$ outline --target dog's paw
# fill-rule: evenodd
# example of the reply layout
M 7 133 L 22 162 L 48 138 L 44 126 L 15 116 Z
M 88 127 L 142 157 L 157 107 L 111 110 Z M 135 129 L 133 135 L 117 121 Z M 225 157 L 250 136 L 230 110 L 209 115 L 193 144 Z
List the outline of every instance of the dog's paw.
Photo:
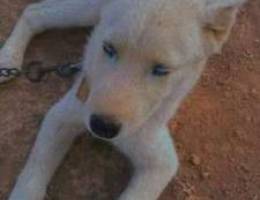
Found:
M 28 187 L 27 189 L 23 188 L 15 188 L 13 192 L 11 194 L 8 200 L 43 200 L 44 198 L 44 192 L 41 190 L 33 189 L 35 190 L 28 190 Z

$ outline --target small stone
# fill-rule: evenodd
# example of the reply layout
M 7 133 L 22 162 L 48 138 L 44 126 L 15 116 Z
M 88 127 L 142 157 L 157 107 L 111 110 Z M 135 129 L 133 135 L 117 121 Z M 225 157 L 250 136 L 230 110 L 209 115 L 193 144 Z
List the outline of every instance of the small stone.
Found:
M 257 94 L 257 90 L 254 88 L 252 88 L 251 91 L 252 94 L 255 95 Z
M 196 166 L 200 165 L 201 164 L 201 160 L 197 155 L 193 154 L 191 157 L 191 163 Z
M 250 116 L 249 115 L 245 116 L 246 121 L 248 122 L 252 122 L 253 120 L 254 119 Z
M 203 179 L 208 179 L 210 177 L 210 173 L 208 172 L 203 172 L 202 171 L 201 176 Z
M 250 172 L 250 168 L 244 163 L 242 165 L 241 163 L 240 169 L 246 173 L 249 173 Z
M 247 69 L 250 71 L 254 70 L 254 66 L 253 65 L 249 65 L 248 67 L 247 65 Z
M 247 49 L 244 53 L 244 56 L 248 58 L 253 58 L 254 57 L 253 53 L 248 50 Z

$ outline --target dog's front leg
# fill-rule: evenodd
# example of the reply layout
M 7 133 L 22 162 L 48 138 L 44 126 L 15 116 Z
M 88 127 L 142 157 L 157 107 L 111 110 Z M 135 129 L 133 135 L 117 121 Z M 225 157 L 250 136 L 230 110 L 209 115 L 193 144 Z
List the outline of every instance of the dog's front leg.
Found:
M 40 2 L 29 5 L 24 11 L 13 30 L 11 34 L 0 51 L 0 68 L 12 68 L 21 69 L 22 64 L 26 48 L 33 36 L 46 30 L 57 28 L 84 27 L 96 25 L 99 19 L 99 14 L 101 7 L 108 1 L 102 0 L 46 0 Z M 12 77 L 0 77 L 0 83 L 8 80 Z
M 35 144 L 30 155 L 26 165 L 24 169 L 19 177 L 14 189 L 10 196 L 9 200 L 42 200 L 44 197 L 48 182 L 49 182 L 57 167 L 62 160 L 72 143 L 75 137 L 84 130 L 84 126 L 80 122 L 80 104 L 72 95 L 67 95 L 63 100 L 51 109 L 44 121 L 41 129 Z
M 121 141 L 116 141 L 115 144 L 117 146 L 129 157 L 133 164 L 134 168 L 134 173 L 132 178 L 126 189 L 119 198 L 119 200 L 154 200 L 158 199 L 161 193 L 175 174 L 177 170 L 178 166 L 178 162 L 176 153 L 171 139 L 168 133 L 168 129 L 166 128 L 156 128 L 147 130 L 147 129 L 135 135 L 132 135 L 131 138 L 126 138 Z

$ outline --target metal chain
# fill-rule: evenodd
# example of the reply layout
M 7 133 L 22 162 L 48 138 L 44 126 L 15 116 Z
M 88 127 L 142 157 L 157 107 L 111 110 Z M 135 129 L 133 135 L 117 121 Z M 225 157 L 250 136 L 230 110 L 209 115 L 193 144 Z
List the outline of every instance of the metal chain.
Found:
M 45 68 L 37 66 L 40 63 L 31 63 L 26 69 L 20 70 L 16 68 L 0 68 L 0 77 L 4 77 L 9 78 L 7 77 L 14 78 L 23 75 L 29 80 L 32 82 L 41 82 L 42 80 L 46 75 L 54 72 L 57 75 L 63 78 L 67 78 L 72 76 L 78 72 L 81 71 L 82 66 L 81 63 L 73 64 L 69 63 L 69 64 L 50 66 L 52 67 Z
M 0 68 L 0 77 L 16 77 L 20 75 L 21 74 L 20 70 L 19 70 L 15 68 Z

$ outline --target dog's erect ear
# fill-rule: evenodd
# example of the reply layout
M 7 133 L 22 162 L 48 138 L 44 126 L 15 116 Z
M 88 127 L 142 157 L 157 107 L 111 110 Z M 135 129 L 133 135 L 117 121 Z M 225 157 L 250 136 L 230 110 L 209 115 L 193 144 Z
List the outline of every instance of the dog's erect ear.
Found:
M 206 36 L 207 41 L 206 47 L 208 48 L 205 50 L 211 54 L 220 52 L 223 45 L 226 41 L 228 37 L 235 20 L 236 15 L 239 7 L 246 1 L 244 0 L 205 0 L 206 2 L 206 12 L 204 15 L 203 20 L 203 24 L 204 32 Z
M 79 100 L 83 102 L 85 102 L 87 99 L 89 95 L 89 86 L 87 81 L 86 78 L 83 78 L 83 80 L 81 82 L 76 95 Z

